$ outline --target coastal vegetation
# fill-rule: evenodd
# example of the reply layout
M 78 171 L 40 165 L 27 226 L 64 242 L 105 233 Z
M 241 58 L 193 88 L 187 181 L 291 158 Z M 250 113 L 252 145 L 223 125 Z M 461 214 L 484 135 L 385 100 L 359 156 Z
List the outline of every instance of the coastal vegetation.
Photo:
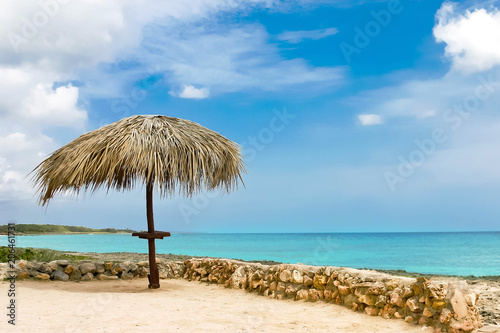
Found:
M 16 224 L 15 229 L 17 235 L 30 235 L 53 234 L 65 234 L 88 233 L 132 233 L 137 231 L 128 229 L 116 229 L 112 228 L 94 229 L 86 227 L 80 226 L 59 225 L 47 224 Z M 0 225 L 0 234 L 7 234 L 8 230 L 8 225 Z
M 92 257 L 78 254 L 67 254 L 60 251 L 50 249 L 28 248 L 22 248 L 16 247 L 15 252 L 15 257 L 16 261 L 21 260 L 25 260 L 30 261 L 35 260 L 39 262 L 49 262 L 55 260 L 67 260 L 71 262 L 76 262 L 80 260 L 93 259 Z M 0 246 L 0 262 L 8 262 L 10 258 L 9 255 L 11 253 L 11 249 L 6 246 Z

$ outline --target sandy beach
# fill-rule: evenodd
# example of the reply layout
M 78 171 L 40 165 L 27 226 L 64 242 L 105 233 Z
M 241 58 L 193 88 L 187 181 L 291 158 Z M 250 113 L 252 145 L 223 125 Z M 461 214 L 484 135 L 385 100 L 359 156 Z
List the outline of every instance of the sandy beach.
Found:
M 432 332 L 432 329 L 413 326 L 399 320 L 386 320 L 379 317 L 370 317 L 333 304 L 273 300 L 238 290 L 226 289 L 220 286 L 182 280 L 162 280 L 162 289 L 152 290 L 146 289 L 147 279 L 135 279 L 130 281 L 55 282 L 21 281 L 17 282 L 18 298 L 16 332 L 151 332 L 350 332 Z M 12 331 L 12 326 L 7 324 L 6 320 L 1 320 L 0 327 L 1 332 Z M 0 294 L 5 295 L 8 288 L 7 281 L 0 284 Z
M 500 325 L 500 277 L 496 276 L 482 277 L 465 277 L 425 274 L 414 273 L 402 271 L 385 270 L 378 271 L 394 275 L 401 275 L 415 277 L 424 276 L 431 279 L 449 281 L 466 280 L 472 290 L 480 295 L 478 304 L 478 308 L 483 319 L 483 324 L 488 325 Z M 109 253 L 81 252 L 75 252 L 63 251 L 62 254 L 71 255 L 79 255 L 97 259 L 103 261 L 111 261 L 115 260 L 126 261 L 137 261 L 144 260 L 145 254 L 140 253 L 120 252 Z M 157 257 L 165 260 L 176 261 L 183 261 L 194 257 L 193 256 L 183 255 L 170 254 L 157 254 Z M 264 264 L 279 264 L 278 262 L 272 261 L 254 261 Z M 500 333 L 500 327 L 497 331 Z

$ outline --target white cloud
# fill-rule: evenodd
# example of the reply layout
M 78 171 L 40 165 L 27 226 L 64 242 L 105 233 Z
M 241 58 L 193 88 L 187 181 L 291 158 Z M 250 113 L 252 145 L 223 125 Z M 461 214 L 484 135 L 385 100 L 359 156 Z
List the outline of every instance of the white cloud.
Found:
M 31 65 L 38 70 L 56 74 L 59 81 L 68 81 L 81 78 L 85 83 L 83 90 L 88 85 L 101 85 L 103 81 L 114 82 L 119 81 L 115 77 L 116 70 L 109 73 L 107 69 L 130 59 L 143 40 L 145 27 L 161 24 L 172 28 L 184 24 L 194 24 L 212 15 L 226 11 L 243 11 L 258 7 L 275 7 L 275 1 L 259 0 L 192 0 L 188 2 L 181 0 L 173 0 L 166 2 L 158 0 L 113 0 L 107 1 L 77 0 L 69 1 L 55 0 L 35 1 L 4 1 L 0 6 L 0 35 L 5 37 L 0 40 L 0 67 L 13 68 Z M 129 76 L 120 78 L 126 80 L 132 78 Z M 168 53 L 163 53 L 164 57 L 168 57 Z M 142 75 L 146 71 L 142 67 Z
M 181 98 L 190 99 L 203 99 L 208 98 L 209 94 L 210 94 L 209 89 L 204 87 L 200 88 L 197 88 L 191 85 L 184 85 L 182 90 L 180 93 L 176 93 L 171 91 L 170 93 L 172 96 L 176 96 Z
M 181 0 L 171 0 L 167 2 L 159 0 L 113 0 L 105 1 L 83 0 L 53 0 L 39 1 L 30 0 L 3 2 L 0 8 L 0 35 L 8 37 L 0 39 L 0 62 L 15 64 L 26 62 L 37 63 L 47 68 L 57 68 L 63 70 L 72 70 L 78 67 L 95 65 L 101 62 L 112 62 L 126 54 L 139 45 L 142 39 L 142 28 L 159 20 L 163 23 L 175 25 L 179 22 L 191 22 L 218 12 L 249 8 L 253 6 L 274 6 L 274 1 L 256 0 L 245 1 L 241 0 L 192 0 L 188 2 Z
M 254 25 L 229 26 L 223 22 L 214 21 L 214 14 L 230 11 L 235 12 L 249 11 L 259 7 L 279 9 L 284 6 L 285 11 L 289 6 L 278 1 L 262 0 L 193 0 L 188 2 L 181 0 L 172 0 L 167 3 L 157 0 L 113 0 L 102 2 L 87 0 L 75 0 L 70 2 L 59 0 L 46 0 L 54 5 L 49 10 L 36 1 L 6 2 L 0 8 L 0 36 L 17 35 L 22 42 L 12 45 L 12 39 L 4 38 L 0 40 L 0 67 L 17 68 L 29 64 L 38 70 L 54 74 L 37 83 L 54 83 L 54 75 L 58 81 L 78 80 L 84 84 L 79 85 L 80 97 L 120 97 L 126 87 L 147 76 L 148 68 L 159 66 L 166 78 L 165 82 L 173 87 L 180 87 L 185 83 L 195 86 L 211 87 L 211 94 L 238 91 L 248 88 L 270 90 L 285 88 L 292 84 L 339 82 L 343 77 L 341 68 L 314 68 L 302 59 L 284 60 L 277 46 L 268 42 L 271 38 L 262 26 Z M 336 33 L 335 27 L 313 31 L 291 32 L 290 38 L 320 38 Z M 45 24 L 35 24 L 40 13 L 48 18 Z M 32 34 L 26 34 L 30 27 L 34 27 Z M 118 69 L 122 62 L 128 64 Z M 136 65 L 128 66 L 129 61 Z M 294 5 L 301 6 L 302 1 Z
M 463 14 L 456 14 L 456 5 L 451 3 L 444 3 L 436 15 L 438 22 L 433 31 L 436 41 L 446 43 L 445 53 L 452 61 L 453 68 L 465 72 L 469 72 L 485 71 L 500 63 L 500 12 L 495 8 L 489 11 L 485 9 L 476 9 L 473 11 L 467 11 Z
M 42 71 L 28 67 L 9 68 L 0 66 L 0 117 L 10 121 L 34 124 L 41 126 L 53 125 L 77 128 L 83 128 L 87 119 L 87 112 L 79 106 L 79 88 L 68 84 L 53 88 L 54 83 L 60 77 L 56 73 L 49 71 Z
M 365 126 L 375 125 L 382 124 L 383 122 L 381 116 L 376 114 L 361 114 L 363 115 L 358 115 L 358 118 L 362 125 Z
M 58 145 L 54 139 L 43 134 L 51 126 L 59 126 L 77 129 L 77 135 L 86 126 L 87 112 L 83 107 L 86 98 L 81 92 L 89 87 L 103 91 L 102 96 L 120 93 L 115 86 L 122 87 L 123 83 L 117 84 L 116 72 L 107 72 L 105 63 L 116 64 L 126 59 L 142 41 L 143 28 L 161 18 L 162 23 L 190 22 L 220 11 L 233 9 L 242 6 L 267 5 L 261 1 L 219 0 L 195 0 L 187 2 L 180 0 L 169 1 L 119 0 L 102 1 L 84 0 L 65 1 L 61 0 L 49 0 L 31 1 L 3 1 L 0 6 L 0 64 L 0 200 L 17 197 L 25 197 L 25 193 L 33 193 L 24 176 L 41 160 L 43 155 L 53 151 Z M 68 83 L 74 80 L 81 82 L 78 87 Z M 132 77 L 119 77 L 124 83 Z M 58 130 L 51 129 L 52 135 L 57 135 Z
M 51 138 L 38 132 L 26 133 L 20 132 L 6 133 L 4 128 L 6 124 L 4 122 L 0 131 L 0 201 L 18 199 L 29 199 L 33 197 L 35 191 L 29 183 L 28 173 L 49 153 L 56 148 L 54 142 Z
M 22 133 L 18 132 L 13 132 L 15 133 L 12 133 L 2 137 L 0 135 L 0 144 L 3 153 L 4 152 L 13 152 L 22 150 L 26 150 L 29 146 L 29 144 L 26 140 L 26 135 Z
M 280 55 L 280 51 L 277 45 L 269 43 L 269 35 L 263 26 L 256 24 L 251 25 L 227 27 L 222 31 L 208 27 L 178 26 L 174 27 L 160 26 L 152 27 L 146 34 L 144 44 L 145 51 L 141 51 L 141 57 L 148 67 L 158 66 L 159 70 L 167 73 L 168 80 L 175 86 L 180 86 L 186 82 L 196 86 L 210 87 L 210 93 L 214 95 L 245 90 L 256 90 L 273 91 L 287 89 L 300 85 L 303 92 L 329 89 L 333 86 L 344 82 L 344 69 L 340 67 L 314 67 L 310 65 L 302 58 L 286 60 Z
M 62 4 L 55 0 L 47 1 L 10 2 L 10 5 L 2 8 L 6 20 L 0 24 L 0 34 L 9 38 L 3 38 L 0 44 L 1 55 L 0 61 L 6 64 L 15 65 L 27 62 L 37 64 L 40 69 L 55 70 L 70 75 L 74 69 L 83 66 L 94 65 L 102 61 L 113 61 L 118 54 L 139 43 L 140 31 L 136 26 L 136 20 L 128 20 L 124 5 L 114 1 L 98 2 L 85 0 L 67 1 Z M 52 3 L 51 7 L 40 6 L 44 3 Z M 44 16 L 46 20 L 40 21 Z
M 155 68 L 155 75 L 164 75 L 162 82 L 174 87 L 184 87 L 177 93 L 180 98 L 205 98 L 211 95 L 250 89 L 267 90 L 289 89 L 294 85 L 307 85 L 311 91 L 326 89 L 343 81 L 343 68 L 315 68 L 302 59 L 287 60 L 283 58 L 277 45 L 270 43 L 271 38 L 262 25 L 227 25 L 219 14 L 226 12 L 246 12 L 259 8 L 271 8 L 279 10 L 282 2 L 271 0 L 172 0 L 167 2 L 159 0 L 112 0 L 106 1 L 84 0 L 29 0 L 24 1 L 3 1 L 0 5 L 0 48 L 0 142 L 16 141 L 8 149 L 0 149 L 0 198 L 26 192 L 21 179 L 41 158 L 38 153 L 47 153 L 59 145 L 55 138 L 62 132 L 52 126 L 71 128 L 79 134 L 85 129 L 88 116 L 85 107 L 89 98 L 120 97 L 128 92 L 123 89 L 148 76 L 150 68 Z M 327 29 L 317 36 L 334 33 Z M 51 137 L 45 135 L 50 129 Z
M 301 42 L 305 40 L 318 40 L 330 36 L 334 35 L 338 33 L 338 28 L 325 28 L 327 29 L 322 29 L 302 31 L 287 31 L 277 35 L 277 40 L 285 41 L 292 44 L 296 44 Z
M 27 116 L 35 120 L 42 120 L 51 125 L 66 126 L 73 126 L 82 128 L 87 119 L 87 112 L 78 107 L 78 88 L 71 85 L 63 86 L 53 89 L 49 84 L 38 84 L 35 88 L 31 90 L 30 95 L 25 101 L 25 109 L 27 112 Z

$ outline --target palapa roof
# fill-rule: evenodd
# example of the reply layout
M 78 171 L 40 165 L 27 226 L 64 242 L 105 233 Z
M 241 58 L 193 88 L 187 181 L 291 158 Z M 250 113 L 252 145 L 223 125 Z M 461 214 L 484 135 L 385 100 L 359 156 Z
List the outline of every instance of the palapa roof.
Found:
M 139 115 L 126 118 L 82 135 L 53 153 L 33 170 L 33 181 L 39 193 L 39 203 L 44 205 L 58 192 L 74 191 L 78 194 L 82 189 L 94 191 L 102 187 L 124 190 L 132 188 L 137 181 L 155 184 L 163 197 L 178 192 L 188 197 L 203 189 L 211 190 L 217 188 L 222 188 L 229 191 L 236 187 L 241 177 L 241 173 L 245 171 L 239 147 L 233 142 L 219 134 L 192 121 L 164 116 L 149 116 Z

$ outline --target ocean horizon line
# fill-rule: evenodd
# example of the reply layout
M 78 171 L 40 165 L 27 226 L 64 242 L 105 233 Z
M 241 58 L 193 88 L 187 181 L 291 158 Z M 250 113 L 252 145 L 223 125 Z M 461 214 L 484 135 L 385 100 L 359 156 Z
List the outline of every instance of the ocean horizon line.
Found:
M 156 243 L 157 253 L 188 254 L 194 256 L 229 258 L 236 258 L 246 260 L 270 260 L 280 262 L 300 262 L 307 264 L 384 269 L 402 269 L 407 271 L 436 274 L 469 275 L 481 276 L 488 275 L 499 275 L 500 253 L 498 247 L 500 232 L 467 232 L 459 231 L 445 232 L 439 231 L 421 232 L 333 233 L 178 233 L 173 232 L 172 236 Z M 47 248 L 62 251 L 89 252 L 105 253 L 110 252 L 128 252 L 143 253 L 145 249 L 145 242 L 127 233 L 109 234 L 53 234 L 25 235 L 17 237 L 16 247 Z M 0 242 L 7 242 L 7 236 L 0 236 Z
M 183 234 L 283 234 L 290 235 L 305 234 L 309 235 L 318 234 L 416 234 L 421 233 L 421 234 L 444 233 L 500 233 L 500 230 L 494 230 L 490 231 L 329 231 L 307 232 L 202 232 L 204 231 L 196 232 L 172 231 L 170 233 Z
M 260 234 L 273 235 L 298 235 L 302 234 L 305 235 L 338 234 L 410 234 L 448 234 L 481 233 L 500 233 L 500 230 L 484 231 L 475 231 L 329 231 L 307 232 L 231 232 L 209 231 L 169 231 L 173 234 L 216 234 L 239 235 L 256 235 Z M 77 232 L 73 233 L 64 233 L 56 234 L 58 233 L 35 234 L 17 234 L 18 237 L 25 236 L 48 235 L 57 235 L 94 234 L 91 232 L 88 233 L 84 232 Z M 129 233 L 123 232 L 119 232 L 115 233 L 105 233 L 108 235 L 123 235 Z

